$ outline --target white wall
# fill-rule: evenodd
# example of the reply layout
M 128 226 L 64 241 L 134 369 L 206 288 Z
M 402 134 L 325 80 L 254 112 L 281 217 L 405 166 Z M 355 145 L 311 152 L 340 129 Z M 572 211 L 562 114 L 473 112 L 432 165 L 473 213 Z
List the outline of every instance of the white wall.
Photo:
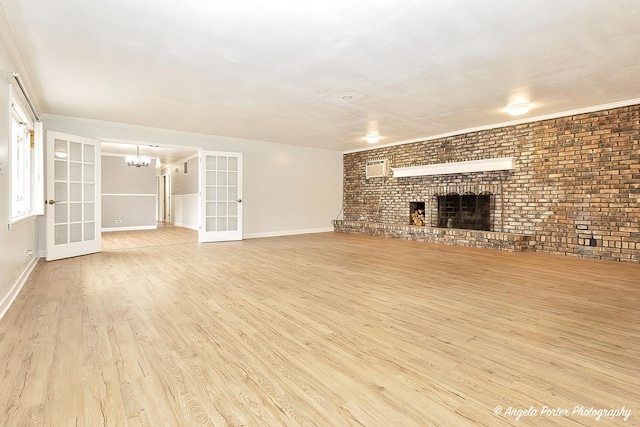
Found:
M 101 159 L 102 163 L 101 173 L 102 181 L 102 231 L 111 231 L 157 228 L 156 215 L 156 168 L 152 166 L 136 168 L 126 165 L 124 157 L 103 155 Z
M 186 160 L 188 173 L 184 174 L 184 161 L 179 162 L 168 166 L 168 172 L 171 176 L 171 195 L 179 195 L 198 194 L 199 190 L 199 159 L 197 155 L 196 157 Z
M 48 115 L 43 117 L 45 129 L 58 131 L 87 137 L 117 139 L 157 145 L 178 145 L 215 151 L 242 152 L 244 161 L 243 184 L 243 234 L 245 238 L 319 231 L 328 231 L 332 229 L 331 221 L 337 217 L 342 205 L 342 152 L 226 137 L 197 134 L 83 119 Z
M 188 228 L 198 230 L 200 224 L 199 211 L 199 157 L 196 157 L 186 160 L 188 173 L 184 174 L 184 161 L 169 165 L 163 172 L 171 175 L 171 222 L 179 226 Z
M 0 76 L 0 162 L 2 166 L 2 173 L 0 173 L 0 318 L 3 315 L 24 282 L 35 262 L 39 245 L 38 228 L 38 221 L 30 221 L 21 224 L 11 230 L 7 230 L 10 217 L 10 201 L 11 187 L 9 167 L 10 112 L 9 79 L 4 72 Z M 2 39 L 0 37 L 0 70 L 16 71 L 15 66 Z M 25 256 L 28 249 L 36 252 L 36 256 L 30 257 Z
M 335 219 L 341 209 L 342 199 L 342 152 L 234 138 L 189 133 L 56 116 L 43 116 L 44 128 L 81 136 L 127 140 L 143 143 L 201 148 L 208 150 L 240 152 L 244 153 L 243 229 L 245 238 L 331 230 L 331 220 Z M 26 251 L 34 250 L 36 255 L 45 249 L 44 218 L 26 222 L 9 231 L 7 226 L 10 218 L 10 180 L 7 166 L 9 162 L 10 108 L 8 80 L 3 72 L 0 76 L 0 162 L 3 166 L 0 175 L 0 317 L 10 304 L 29 274 L 37 257 L 26 257 Z M 0 70 L 7 71 L 16 71 L 16 67 L 11 58 L 4 40 L 0 38 Z
M 199 194 L 180 194 L 180 195 L 171 195 L 171 215 L 172 223 L 178 226 L 184 227 L 196 230 L 198 230 L 200 222 L 199 213 Z

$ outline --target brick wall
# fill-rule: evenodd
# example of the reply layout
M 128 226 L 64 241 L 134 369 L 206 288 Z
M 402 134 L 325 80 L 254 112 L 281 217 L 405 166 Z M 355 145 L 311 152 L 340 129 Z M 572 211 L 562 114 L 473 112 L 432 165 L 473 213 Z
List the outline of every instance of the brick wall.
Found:
M 461 246 L 483 248 L 514 252 L 535 251 L 535 243 L 534 236 L 522 234 L 506 233 L 444 228 L 437 228 L 425 226 L 361 221 L 353 221 L 337 220 L 333 222 L 335 232 L 359 234 L 400 238 L 402 239 Z
M 433 140 L 348 154 L 344 155 L 344 220 L 405 224 L 409 223 L 409 202 L 425 201 L 428 225 L 434 225 L 433 213 L 437 208 L 435 195 L 448 193 L 487 192 L 494 194 L 495 211 L 492 220 L 492 231 L 535 235 L 537 251 L 625 261 L 640 261 L 640 105 L 631 106 L 464 134 Z M 515 170 L 505 171 L 403 178 L 379 178 L 365 179 L 365 165 L 368 160 L 383 158 L 389 159 L 392 167 L 400 167 L 511 156 L 517 157 Z

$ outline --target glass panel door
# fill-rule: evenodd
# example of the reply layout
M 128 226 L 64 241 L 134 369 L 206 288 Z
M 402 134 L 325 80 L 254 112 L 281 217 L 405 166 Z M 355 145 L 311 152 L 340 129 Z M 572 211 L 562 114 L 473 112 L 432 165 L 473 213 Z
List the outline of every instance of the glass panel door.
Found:
M 202 166 L 200 171 L 201 221 L 199 236 L 199 242 L 238 240 L 242 240 L 242 204 L 241 195 L 242 189 L 241 185 L 242 179 L 242 153 L 202 152 L 200 162 Z
M 93 253 L 101 250 L 100 221 L 100 142 L 95 140 L 49 131 L 47 135 L 47 158 L 48 166 L 47 193 L 49 197 L 47 201 L 47 260 L 51 260 Z

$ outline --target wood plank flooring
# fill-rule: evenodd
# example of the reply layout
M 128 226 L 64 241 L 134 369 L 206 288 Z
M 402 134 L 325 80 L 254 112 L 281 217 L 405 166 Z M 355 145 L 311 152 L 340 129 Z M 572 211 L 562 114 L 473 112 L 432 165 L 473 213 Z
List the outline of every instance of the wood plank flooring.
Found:
M 102 233 L 102 245 L 103 251 L 110 251 L 124 249 L 130 249 L 154 246 L 159 246 L 172 245 L 197 242 L 198 238 L 197 231 L 181 227 L 177 227 L 169 223 L 159 222 L 157 230 L 141 230 L 122 232 L 119 231 Z
M 0 322 L 0 426 L 44 425 L 49 426 L 373 426 L 640 425 L 640 265 L 538 254 L 517 254 L 365 236 L 329 233 L 198 245 L 193 231 L 169 227 L 158 231 L 110 233 L 103 253 L 52 262 L 41 261 L 11 309 Z M 576 406 L 589 410 L 631 410 L 628 419 L 587 412 L 572 414 Z M 544 406 L 570 414 L 543 415 Z M 516 410 L 537 411 L 518 418 Z

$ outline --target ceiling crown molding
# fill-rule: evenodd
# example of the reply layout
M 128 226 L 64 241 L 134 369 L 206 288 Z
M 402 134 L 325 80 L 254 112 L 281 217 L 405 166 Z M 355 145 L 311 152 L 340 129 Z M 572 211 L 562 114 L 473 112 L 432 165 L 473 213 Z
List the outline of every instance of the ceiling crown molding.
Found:
M 461 135 L 469 133 L 506 127 L 565 117 L 611 109 L 636 105 L 640 105 L 640 97 L 631 99 L 581 108 L 514 120 L 475 127 L 429 136 L 379 145 L 344 151 L 343 154 L 347 154 L 374 150 L 387 147 L 402 145 L 419 142 L 425 142 L 453 136 Z
M 18 73 L 23 83 L 36 112 L 41 116 L 40 100 L 39 95 L 41 93 L 38 86 L 34 84 L 27 70 L 29 70 L 21 50 L 15 38 L 9 22 L 1 3 L 0 6 L 0 37 L 4 42 L 16 68 L 15 72 Z
M 238 143 L 249 143 L 272 144 L 277 146 L 300 147 L 300 146 L 267 140 L 250 139 L 246 138 L 196 132 L 134 124 L 71 116 L 48 113 L 40 114 L 42 120 L 61 121 L 65 122 L 124 129 L 139 131 L 151 132 L 158 135 L 175 136 L 186 136 L 206 140 L 207 142 Z M 335 151 L 339 152 L 341 150 L 315 147 L 304 147 L 305 149 L 323 151 Z M 111 142 L 118 142 L 113 138 Z M 101 138 L 106 141 L 108 139 Z

